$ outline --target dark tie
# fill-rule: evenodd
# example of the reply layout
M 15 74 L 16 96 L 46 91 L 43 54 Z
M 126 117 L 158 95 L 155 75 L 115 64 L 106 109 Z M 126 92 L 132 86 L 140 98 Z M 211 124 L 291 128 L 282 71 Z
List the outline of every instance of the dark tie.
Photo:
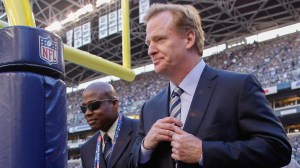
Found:
M 104 141 L 105 145 L 104 148 L 103 153 L 105 160 L 107 166 L 108 164 L 108 162 L 110 157 L 109 157 L 111 153 L 112 147 L 112 143 L 111 139 L 108 134 L 105 134 L 104 137 Z
M 176 118 L 180 120 L 181 118 L 181 103 L 180 96 L 183 92 L 183 90 L 181 88 L 177 87 L 173 90 L 171 97 L 170 104 L 170 116 Z
M 180 120 L 181 118 L 181 103 L 180 96 L 183 92 L 182 88 L 176 87 L 173 91 L 171 95 L 170 106 L 170 116 L 176 118 Z M 175 162 L 175 168 L 179 167 L 178 166 L 178 162 L 176 160 Z

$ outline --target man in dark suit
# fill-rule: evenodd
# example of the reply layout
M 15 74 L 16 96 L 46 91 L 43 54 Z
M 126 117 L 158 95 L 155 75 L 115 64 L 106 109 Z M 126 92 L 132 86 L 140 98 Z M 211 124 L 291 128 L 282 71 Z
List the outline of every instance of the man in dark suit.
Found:
M 155 4 L 150 7 L 145 17 L 146 27 L 146 43 L 149 47 L 148 53 L 151 58 L 155 68 L 155 72 L 164 76 L 170 80 L 169 86 L 143 105 L 141 112 L 138 130 L 138 137 L 129 162 L 129 167 L 168 168 L 176 167 L 181 168 L 195 167 L 214 168 L 277 168 L 289 163 L 291 154 L 291 147 L 280 122 L 273 112 L 259 83 L 254 76 L 215 69 L 205 64 L 201 57 L 204 45 L 204 35 L 201 25 L 200 17 L 196 9 L 189 5 Z
M 99 166 L 102 168 L 123 168 L 127 163 L 129 154 L 134 143 L 136 138 L 135 138 L 137 126 L 137 120 L 130 119 L 123 115 L 119 113 L 118 97 L 114 89 L 110 84 L 101 82 L 96 82 L 88 86 L 83 93 L 83 101 L 81 109 L 84 114 L 85 118 L 90 126 L 94 130 L 99 130 L 96 134 L 91 137 L 86 143 L 82 145 L 80 150 L 82 163 L 83 168 L 95 168 Z

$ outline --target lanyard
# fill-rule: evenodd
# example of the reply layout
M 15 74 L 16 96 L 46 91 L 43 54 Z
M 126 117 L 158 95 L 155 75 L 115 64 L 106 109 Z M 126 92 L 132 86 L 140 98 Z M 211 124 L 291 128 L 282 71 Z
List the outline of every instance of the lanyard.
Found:
M 101 150 L 100 150 L 102 142 L 102 138 L 101 133 L 99 130 L 99 135 L 97 141 L 95 156 L 94 164 L 94 168 L 100 168 L 100 154 Z M 121 115 L 120 113 L 119 118 L 116 129 L 113 142 L 112 143 L 112 150 L 114 146 L 118 137 L 122 123 L 122 113 Z

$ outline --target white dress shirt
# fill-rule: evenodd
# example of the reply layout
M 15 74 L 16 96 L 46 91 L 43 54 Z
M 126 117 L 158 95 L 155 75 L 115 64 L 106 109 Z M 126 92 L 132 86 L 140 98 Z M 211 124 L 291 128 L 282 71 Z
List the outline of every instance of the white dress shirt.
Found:
M 101 135 L 102 139 L 102 150 L 101 148 L 102 152 L 103 152 L 105 144 L 104 139 L 104 135 L 107 133 L 110 138 L 111 138 L 112 144 L 115 142 L 115 136 L 117 124 L 120 118 L 118 117 L 114 123 L 109 129 L 107 132 L 104 132 L 100 130 Z

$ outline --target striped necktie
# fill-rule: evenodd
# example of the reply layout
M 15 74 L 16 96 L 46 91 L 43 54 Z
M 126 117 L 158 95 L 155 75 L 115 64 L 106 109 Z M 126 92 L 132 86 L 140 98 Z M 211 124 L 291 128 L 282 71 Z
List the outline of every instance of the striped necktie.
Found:
M 111 153 L 112 149 L 112 141 L 108 134 L 105 134 L 104 137 L 104 142 L 105 144 L 103 152 L 104 157 L 106 164 L 107 166 L 108 164 L 108 162 L 110 157 L 109 157 Z
M 171 97 L 170 104 L 170 116 L 176 118 L 180 120 L 181 118 L 181 103 L 180 96 L 183 92 L 183 90 L 181 88 L 177 87 L 173 90 Z
M 180 96 L 183 92 L 182 88 L 176 87 L 173 91 L 171 95 L 170 106 L 170 116 L 178 119 L 181 120 L 181 103 Z M 175 162 L 175 168 L 179 167 L 178 166 L 178 162 L 176 160 Z

